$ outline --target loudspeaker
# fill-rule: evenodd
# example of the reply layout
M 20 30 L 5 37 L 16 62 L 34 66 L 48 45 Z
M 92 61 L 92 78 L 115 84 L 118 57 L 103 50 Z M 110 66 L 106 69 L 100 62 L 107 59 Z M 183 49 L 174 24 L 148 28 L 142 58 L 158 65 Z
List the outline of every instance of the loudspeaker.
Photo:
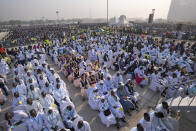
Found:
M 149 14 L 148 24 L 149 22 L 149 24 L 153 23 L 154 14 Z
M 183 27 L 183 24 L 177 24 L 176 29 L 177 31 L 181 31 Z

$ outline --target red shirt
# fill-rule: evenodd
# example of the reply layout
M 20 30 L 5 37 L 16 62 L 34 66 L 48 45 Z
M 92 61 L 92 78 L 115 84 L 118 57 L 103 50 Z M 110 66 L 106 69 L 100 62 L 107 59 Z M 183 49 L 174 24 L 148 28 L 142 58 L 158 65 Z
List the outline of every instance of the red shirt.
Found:
M 4 47 L 0 48 L 0 52 L 1 54 L 5 54 L 6 53 L 4 48 L 2 48 Z

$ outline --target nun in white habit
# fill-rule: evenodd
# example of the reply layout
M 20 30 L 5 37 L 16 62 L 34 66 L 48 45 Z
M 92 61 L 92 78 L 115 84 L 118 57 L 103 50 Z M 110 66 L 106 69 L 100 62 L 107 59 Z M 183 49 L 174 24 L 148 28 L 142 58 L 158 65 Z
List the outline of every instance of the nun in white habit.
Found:
M 122 106 L 120 102 L 118 101 L 120 100 L 113 90 L 112 90 L 110 94 L 109 94 L 107 99 L 110 107 L 111 112 L 112 112 L 117 119 L 121 119 L 124 121 L 126 120 L 124 119 L 125 117 L 124 111 Z
M 88 102 L 90 106 L 93 110 L 98 110 L 99 108 L 99 102 L 101 97 L 98 92 L 98 89 L 97 88 L 93 88 L 93 91 L 89 94 L 88 101 Z

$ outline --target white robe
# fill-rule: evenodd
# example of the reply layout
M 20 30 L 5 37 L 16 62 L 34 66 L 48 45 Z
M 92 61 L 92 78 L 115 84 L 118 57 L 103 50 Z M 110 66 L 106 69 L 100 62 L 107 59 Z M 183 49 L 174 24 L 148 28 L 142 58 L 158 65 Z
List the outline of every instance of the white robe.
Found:
M 15 92 L 18 92 L 19 94 L 19 96 L 27 96 L 27 90 L 26 86 L 18 85 L 14 88 L 12 88 L 12 94 L 14 95 Z
M 178 121 L 172 118 L 170 118 L 168 113 L 166 109 L 165 110 L 161 104 L 159 104 L 156 108 L 155 110 L 159 112 L 162 112 L 164 116 L 164 118 L 162 118 L 162 120 L 165 126 L 171 131 L 177 131 L 178 129 Z
M 98 110 L 99 108 L 99 102 L 101 95 L 100 97 L 97 91 L 97 93 L 91 92 L 89 95 L 88 100 L 89 98 L 88 102 L 90 106 L 93 110 Z
M 110 115 L 106 116 L 104 115 L 104 111 L 108 109 L 109 109 L 109 104 L 108 104 L 106 99 L 104 103 L 100 102 L 102 101 L 100 99 L 99 105 L 99 109 L 100 113 L 99 116 L 103 124 L 106 124 L 107 128 L 108 127 L 113 124 L 116 124 L 116 120 L 114 114 L 113 116 L 112 111 Z
M 108 104 L 109 102 L 111 112 L 115 115 L 115 117 L 119 118 L 123 118 L 125 116 L 122 105 L 121 104 L 119 101 L 120 100 L 117 95 L 117 101 L 113 96 L 109 95 L 108 98 Z M 117 108 L 114 108 L 115 107 Z
M 159 79 L 158 75 L 157 75 L 153 73 L 151 76 L 151 80 L 149 88 L 155 92 L 159 90 L 159 87 L 163 86 L 159 83 Z
M 145 131 L 156 131 L 155 128 L 153 128 L 151 120 L 149 121 L 144 120 L 144 118 L 143 118 L 138 122 L 143 126 L 144 130 Z
M 67 92 L 68 91 L 65 91 L 61 86 L 59 89 L 55 89 L 54 92 L 54 98 L 60 105 L 62 101 L 64 99 L 65 97 L 67 101 L 70 101 L 69 96 Z
M 26 97 L 24 96 L 20 96 L 17 98 L 14 97 L 12 103 L 13 108 L 15 108 L 20 105 L 23 104 L 27 103 L 26 102 Z
M 29 90 L 28 93 L 28 98 L 32 98 L 34 100 L 39 99 L 41 95 L 40 89 L 38 88 L 34 88 L 33 92 L 32 90 Z
M 162 119 L 156 117 L 154 112 L 152 112 L 151 114 L 150 112 L 150 117 L 152 120 L 152 128 L 156 129 L 155 130 L 155 131 L 159 131 L 165 129 L 166 131 L 170 131 L 169 130 L 165 125 L 162 120 Z
M 54 89 L 52 85 L 50 83 L 48 87 L 45 86 L 45 84 L 41 90 L 41 92 L 46 92 L 44 93 L 49 94 L 53 95 L 53 89 Z
M 45 115 L 43 114 L 38 113 L 36 117 L 35 118 L 31 117 L 28 122 L 28 130 L 31 131 L 42 131 L 40 130 L 44 129 L 44 131 L 48 131 L 46 130 L 47 128 L 47 121 Z
M 89 123 L 87 121 L 83 121 L 83 125 L 84 124 L 82 128 L 80 129 L 78 129 L 77 125 L 79 120 L 82 119 L 80 117 L 74 120 L 74 126 L 73 126 L 75 131 L 91 131 Z
M 49 94 L 47 94 L 44 98 L 42 97 L 40 98 L 40 102 L 44 109 L 48 109 L 50 107 L 54 106 L 54 98 Z
M 25 125 L 26 127 L 26 119 L 27 121 L 29 117 L 28 114 L 27 114 L 22 110 L 15 110 L 13 111 L 14 115 L 14 116 L 11 120 L 12 123 L 14 124 L 20 121 L 22 121 Z M 7 124 L 8 128 L 9 128 L 8 122 Z
M 33 100 L 32 105 L 26 104 L 26 112 L 29 113 L 30 113 L 30 110 L 35 109 L 37 113 L 40 112 L 38 113 L 43 113 L 43 107 L 38 100 Z
M 57 125 L 59 130 L 60 129 L 64 128 L 64 126 L 59 113 L 57 110 L 53 110 L 52 114 L 47 113 L 46 117 L 47 121 L 47 128 L 51 130 L 51 128 L 55 128 Z
M 123 82 L 123 79 L 121 75 L 119 76 L 115 75 L 113 78 L 114 87 L 118 87 L 118 84 L 121 82 Z
M 46 77 L 45 76 L 43 80 L 40 79 L 39 81 L 39 85 L 42 89 L 44 87 L 46 82 L 48 82 L 49 83 Z

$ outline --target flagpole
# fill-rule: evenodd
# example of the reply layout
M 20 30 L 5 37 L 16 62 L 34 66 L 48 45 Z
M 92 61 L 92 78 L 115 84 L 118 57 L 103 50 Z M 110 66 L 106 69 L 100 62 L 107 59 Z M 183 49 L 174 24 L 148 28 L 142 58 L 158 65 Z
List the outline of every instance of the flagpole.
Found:
M 108 0 L 107 1 L 107 25 L 108 23 Z

